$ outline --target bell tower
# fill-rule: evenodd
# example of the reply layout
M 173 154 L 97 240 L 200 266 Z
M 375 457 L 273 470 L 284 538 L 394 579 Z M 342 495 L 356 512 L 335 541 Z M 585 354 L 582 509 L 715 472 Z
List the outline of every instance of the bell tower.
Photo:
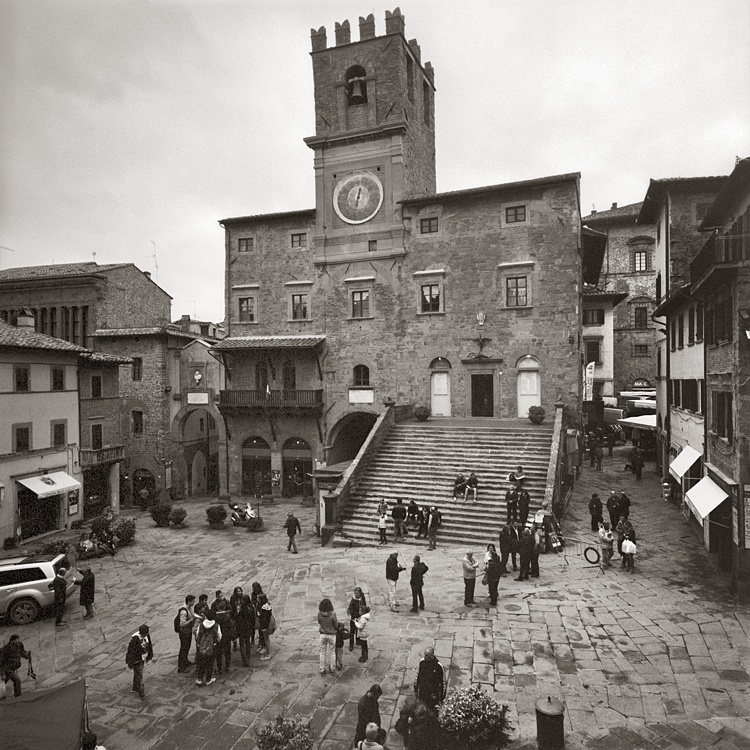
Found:
M 404 231 L 399 200 L 435 194 L 434 73 L 430 62 L 422 64 L 420 48 L 416 40 L 406 41 L 405 19 L 397 7 L 393 12 L 386 11 L 384 36 L 375 36 L 375 17 L 359 18 L 359 42 L 352 42 L 349 21 L 335 24 L 335 46 L 328 48 L 325 27 L 311 30 L 316 134 L 304 140 L 315 153 L 316 198 L 315 263 L 323 264 L 399 256 L 404 254 Z

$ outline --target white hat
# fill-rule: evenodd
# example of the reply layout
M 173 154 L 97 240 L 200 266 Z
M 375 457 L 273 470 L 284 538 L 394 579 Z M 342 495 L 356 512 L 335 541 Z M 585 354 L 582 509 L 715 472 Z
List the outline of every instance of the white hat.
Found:
M 208 629 L 212 628 L 215 624 L 215 621 L 210 619 L 211 618 L 206 618 L 207 619 L 204 619 L 202 625 L 203 623 L 204 628 Z

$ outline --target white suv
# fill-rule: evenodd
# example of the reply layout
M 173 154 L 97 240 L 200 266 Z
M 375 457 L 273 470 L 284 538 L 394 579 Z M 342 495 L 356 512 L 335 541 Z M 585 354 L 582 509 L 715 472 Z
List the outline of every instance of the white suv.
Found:
M 5 559 L 0 559 L 0 615 L 5 615 L 8 621 L 14 625 L 24 625 L 36 620 L 43 608 L 53 605 L 54 593 L 48 588 L 60 568 L 66 568 L 67 594 L 70 595 L 74 588 L 74 574 L 67 556 L 63 554 L 47 554 Z

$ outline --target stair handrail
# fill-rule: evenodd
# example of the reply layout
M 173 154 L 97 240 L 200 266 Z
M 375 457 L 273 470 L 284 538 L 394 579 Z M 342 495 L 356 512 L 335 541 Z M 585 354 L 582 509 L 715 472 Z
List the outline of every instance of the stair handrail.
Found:
M 561 498 L 562 489 L 561 472 L 561 452 L 563 444 L 564 424 L 564 403 L 556 402 L 555 407 L 555 420 L 553 428 L 552 441 L 550 452 L 550 459 L 548 467 L 544 498 L 544 505 L 552 511 L 558 519 L 562 515 Z

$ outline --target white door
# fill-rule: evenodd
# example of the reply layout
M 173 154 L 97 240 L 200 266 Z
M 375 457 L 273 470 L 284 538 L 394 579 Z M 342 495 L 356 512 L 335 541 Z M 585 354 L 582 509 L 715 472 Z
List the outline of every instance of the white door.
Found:
M 431 374 L 431 412 L 433 416 L 451 416 L 450 387 L 449 372 L 435 372 Z
M 540 376 L 538 370 L 519 370 L 517 378 L 517 395 L 518 417 L 528 417 L 528 407 L 541 405 L 540 390 Z

